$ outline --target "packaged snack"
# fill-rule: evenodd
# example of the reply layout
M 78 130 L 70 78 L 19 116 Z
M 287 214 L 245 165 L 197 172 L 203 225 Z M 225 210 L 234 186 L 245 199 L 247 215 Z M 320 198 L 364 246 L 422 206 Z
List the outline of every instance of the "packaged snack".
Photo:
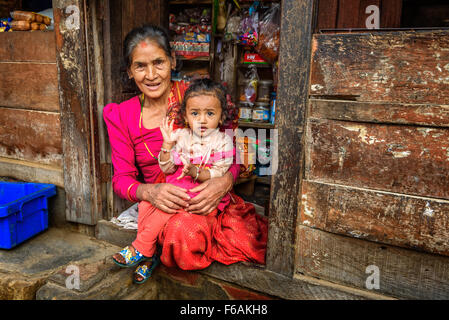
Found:
M 256 148 L 254 147 L 256 139 L 252 137 L 245 136 L 241 137 L 236 137 L 236 147 L 239 153 L 240 165 L 241 163 L 239 177 L 243 178 L 247 178 L 253 175 L 253 171 L 257 168 L 255 167 L 257 159 Z
M 270 118 L 269 103 L 267 102 L 256 102 L 255 107 L 253 110 L 252 117 L 252 121 L 255 122 L 261 122 L 268 123 Z
M 47 29 L 47 26 L 43 23 L 33 22 L 30 24 L 31 28 L 32 29 L 29 29 L 33 31 L 40 30 L 42 31 Z
M 280 3 L 273 3 L 271 7 L 264 15 L 260 21 L 259 26 L 259 37 L 258 42 L 255 48 L 257 52 L 261 54 L 265 59 L 271 63 L 273 63 L 277 60 L 279 51 L 280 27 Z
M 228 19 L 226 25 L 224 39 L 225 41 L 236 40 L 238 37 L 239 32 L 240 28 L 241 18 L 239 14 L 237 13 L 233 13 Z
M 255 102 L 257 98 L 258 76 L 256 67 L 251 65 L 249 69 L 245 75 L 245 78 L 239 80 L 239 100 L 248 102 L 253 103 Z
M 15 20 L 11 22 L 11 29 L 15 31 L 27 31 L 31 30 L 31 22 L 27 21 L 17 21 Z
M 260 80 L 258 83 L 258 94 L 257 101 L 260 102 L 269 102 L 270 100 L 270 95 L 272 91 L 272 87 L 273 81 L 271 80 Z
M 250 122 L 252 119 L 252 115 L 253 109 L 251 104 L 247 102 L 240 102 L 239 105 L 239 120 L 245 122 Z
M 36 21 L 36 14 L 32 12 L 15 10 L 17 11 L 10 12 L 12 18 L 17 21 L 23 21 L 32 22 Z
M 245 46 L 254 46 L 257 44 L 258 40 L 258 14 L 257 12 L 251 15 L 247 15 L 242 18 L 240 25 L 240 34 L 238 37 L 239 43 Z
M 244 54 L 243 61 L 244 64 L 268 64 L 268 63 L 260 54 L 256 53 L 245 52 Z

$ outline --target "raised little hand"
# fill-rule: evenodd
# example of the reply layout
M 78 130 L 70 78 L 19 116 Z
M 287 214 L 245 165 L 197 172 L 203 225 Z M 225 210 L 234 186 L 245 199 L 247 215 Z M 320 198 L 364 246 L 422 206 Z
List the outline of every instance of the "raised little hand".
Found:
M 175 141 L 172 140 L 172 136 L 173 130 L 174 120 L 172 120 L 169 124 L 169 118 L 167 117 L 165 117 L 162 121 L 160 128 L 164 141 L 164 143 L 168 144 L 172 146 L 174 145 Z

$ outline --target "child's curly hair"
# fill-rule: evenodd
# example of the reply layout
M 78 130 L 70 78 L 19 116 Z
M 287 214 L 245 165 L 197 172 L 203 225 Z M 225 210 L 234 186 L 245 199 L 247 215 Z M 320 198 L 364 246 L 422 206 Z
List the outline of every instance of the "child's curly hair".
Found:
M 177 115 L 176 122 L 179 126 L 185 126 L 186 104 L 188 99 L 200 95 L 213 95 L 219 100 L 222 111 L 222 116 L 223 120 L 220 127 L 220 130 L 231 128 L 232 124 L 238 117 L 238 109 L 232 102 L 230 96 L 226 87 L 219 83 L 207 78 L 203 78 L 192 81 L 185 93 L 181 106 L 180 111 Z

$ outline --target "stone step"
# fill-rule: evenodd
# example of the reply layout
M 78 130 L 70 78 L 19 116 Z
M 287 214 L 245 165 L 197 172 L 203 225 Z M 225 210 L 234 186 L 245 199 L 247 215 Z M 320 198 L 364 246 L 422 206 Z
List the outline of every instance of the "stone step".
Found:
M 8 250 L 0 250 L 0 299 L 9 300 L 17 300 L 78 299 L 127 299 L 131 297 L 135 299 L 152 299 L 155 294 L 155 284 L 150 282 L 140 285 L 132 284 L 132 270 L 120 268 L 113 263 L 111 257 L 122 248 L 107 242 L 62 228 L 50 228 L 12 249 Z

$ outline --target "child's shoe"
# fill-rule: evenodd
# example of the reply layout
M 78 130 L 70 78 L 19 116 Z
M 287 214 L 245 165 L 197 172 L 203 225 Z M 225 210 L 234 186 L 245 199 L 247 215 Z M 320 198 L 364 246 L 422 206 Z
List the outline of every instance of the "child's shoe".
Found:
M 151 276 L 153 271 L 157 266 L 160 262 L 160 257 L 156 254 L 151 258 L 152 262 L 151 266 L 149 267 L 145 264 L 139 266 L 135 271 L 133 277 L 133 282 L 139 284 L 141 284 L 147 281 Z M 136 275 L 140 275 L 143 279 L 142 280 L 138 280 L 136 279 Z
M 118 254 L 119 254 L 125 259 L 125 263 L 124 263 L 117 261 L 113 256 L 113 262 L 122 267 L 132 267 L 140 263 L 141 262 L 149 260 L 150 258 L 142 255 L 138 250 L 134 248 L 134 256 L 132 251 L 129 246 L 126 246 L 125 248 L 121 250 Z

